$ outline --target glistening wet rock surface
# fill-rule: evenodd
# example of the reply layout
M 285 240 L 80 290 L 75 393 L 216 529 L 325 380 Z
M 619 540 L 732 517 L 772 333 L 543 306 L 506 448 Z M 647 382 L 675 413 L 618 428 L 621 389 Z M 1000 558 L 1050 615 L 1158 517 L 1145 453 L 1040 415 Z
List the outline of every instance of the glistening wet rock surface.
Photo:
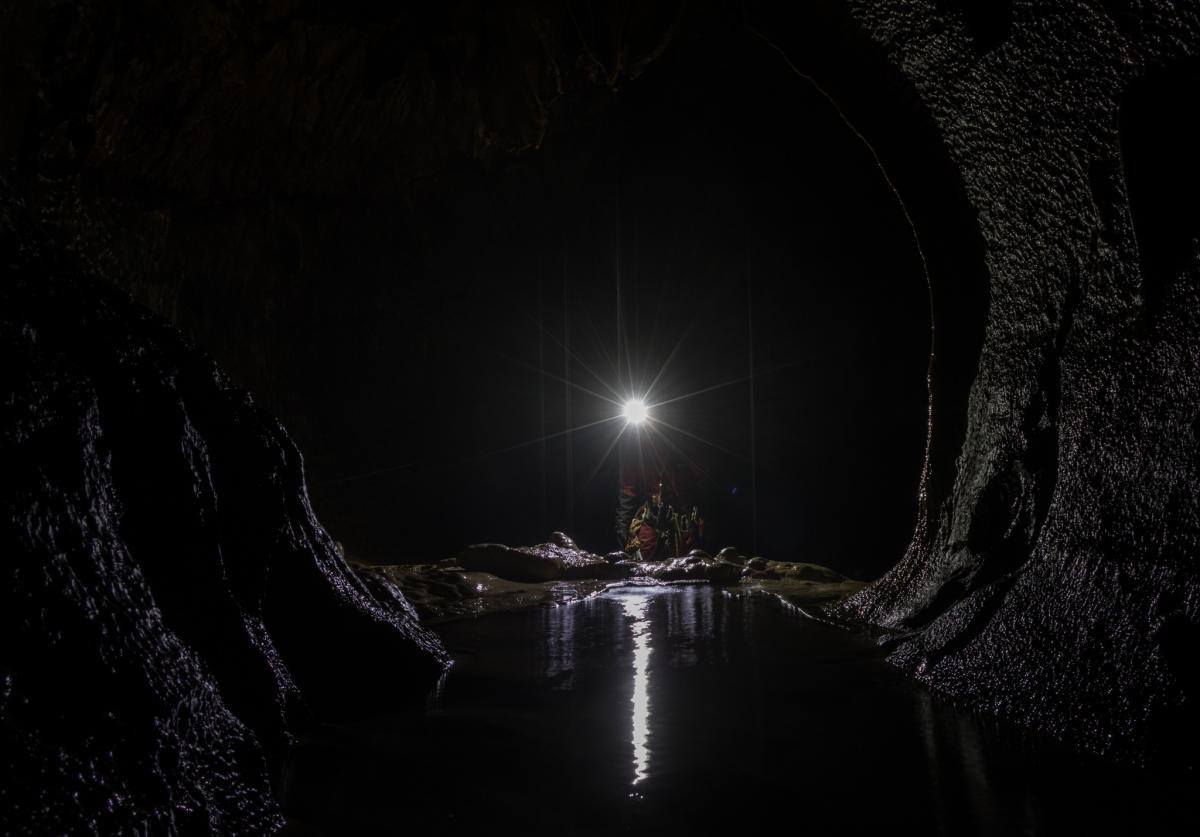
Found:
M 542 605 L 559 606 L 597 595 L 604 590 L 630 586 L 697 582 L 729 587 L 739 585 L 768 593 L 796 606 L 828 605 L 858 592 L 865 585 L 822 566 L 801 562 L 771 561 L 739 555 L 734 547 L 723 548 L 715 557 L 697 548 L 687 555 L 661 561 L 637 561 L 618 551 L 602 557 L 582 549 L 567 535 L 555 531 L 546 543 L 523 548 L 488 543 L 470 546 L 455 557 L 434 564 L 412 565 L 368 565 L 356 562 L 351 565 L 369 587 L 379 582 L 396 586 L 414 606 L 423 624 L 439 624 L 450 620 Z
M 953 472 L 941 476 L 954 489 L 939 506 L 926 509 L 907 557 L 887 575 L 839 611 L 907 632 L 890 658 L 927 684 L 966 702 L 1108 754 L 1195 762 L 1200 682 L 1193 652 L 1200 634 L 1200 433 L 1200 263 L 1190 229 L 1175 243 L 1152 242 L 1177 268 L 1165 276 L 1144 273 L 1138 243 L 1151 232 L 1137 226 L 1153 214 L 1131 214 L 1125 169 L 1148 170 L 1138 156 L 1156 150 L 1123 146 L 1119 125 L 1132 88 L 1140 102 L 1156 84 L 1191 91 L 1170 106 L 1187 109 L 1196 95 L 1195 62 L 1200 50 L 1200 12 L 1193 3 L 1018 2 L 985 26 L 958 4 L 890 1 L 850 4 L 855 16 L 915 87 L 941 133 L 967 190 L 985 245 L 991 299 L 982 353 L 970 397 L 966 438 Z M 1185 178 L 1193 165 L 1181 157 L 1171 165 Z M 940 419 L 935 394 L 933 431 L 936 444 Z
M 569 536 L 555 531 L 548 542 L 529 547 L 512 547 L 500 544 L 480 544 L 469 546 L 455 557 L 455 562 L 465 570 L 487 572 L 508 580 L 529 582 L 563 580 L 594 579 L 619 579 L 628 577 L 628 572 L 600 556 L 580 549 Z
M 1186 184 L 1195 155 L 1177 132 L 1135 129 L 1192 109 L 1200 21 L 1194 3 L 1053 0 L 987 4 L 925 0 L 813 0 L 765 32 L 822 81 L 871 140 L 912 215 L 930 269 L 936 340 L 931 450 L 918 535 L 902 565 L 840 612 L 900 630 L 892 659 L 944 693 L 1106 753 L 1194 758 L 1197 682 L 1200 413 L 1200 284 L 1189 213 L 1154 204 L 1153 178 Z M 562 4 L 449 4 L 426 19 L 285 2 L 255 7 L 203 2 L 136 6 L 86 1 L 9 6 L 0 34 L 0 149 L 14 161 L 40 220 L 72 253 L 211 345 L 283 414 L 312 417 L 311 437 L 345 440 L 370 411 L 348 409 L 312 367 L 355 368 L 364 356 L 417 352 L 428 312 L 407 307 L 403 291 L 421 250 L 400 209 L 418 182 L 460 165 L 493 164 L 540 143 L 551 100 L 599 67 L 639 69 L 669 40 L 671 24 L 639 27 L 638 49 L 584 61 Z M 269 747 L 310 707 L 342 712 L 345 686 L 369 677 L 363 693 L 390 695 L 389 672 L 372 661 L 377 639 L 406 654 L 390 618 L 360 612 L 407 613 L 387 578 L 370 580 L 370 596 L 341 567 L 306 508 L 295 450 L 271 421 L 181 347 L 176 335 L 98 287 L 27 269 L 32 232 L 6 236 L 4 308 L 5 373 L 28 366 L 4 405 L 6 553 L 12 555 L 4 612 L 6 636 L 34 638 L 4 650 L 5 763 L 17 815 L 31 817 L 58 799 L 121 825 L 191 818 L 216 830 L 251 830 L 275 820 L 246 726 Z M 978 239 L 988 276 L 965 254 L 946 243 Z M 155 726 L 186 705 L 196 723 Z M 97 715 L 78 716 L 82 682 Z M 406 311 L 400 327 L 376 311 Z M 98 658 L 115 680 L 91 674 Z M 361 335 L 396 335 L 378 346 Z
M 0 287 L 0 386 L 7 395 L 0 409 L 0 543 L 5 581 L 0 587 L 0 754 L 0 831 L 11 833 L 149 832 L 265 833 L 282 823 L 268 783 L 264 746 L 277 753 L 311 717 L 343 718 L 420 699 L 447 662 L 439 639 L 418 626 L 415 614 L 395 588 L 372 594 L 346 566 L 307 505 L 301 456 L 284 431 L 170 326 L 132 304 L 124 294 L 67 268 L 40 249 L 38 236 L 24 225 L 23 208 L 0 190 L 0 249 L 5 259 Z
M 369 587 L 381 579 L 395 586 L 413 606 L 423 624 L 434 625 L 450 620 L 544 605 L 557 606 L 591 596 L 607 588 L 613 582 L 591 579 L 534 582 L 509 580 L 487 572 L 464 570 L 451 559 L 437 564 L 423 565 L 381 565 L 373 566 L 351 565 Z

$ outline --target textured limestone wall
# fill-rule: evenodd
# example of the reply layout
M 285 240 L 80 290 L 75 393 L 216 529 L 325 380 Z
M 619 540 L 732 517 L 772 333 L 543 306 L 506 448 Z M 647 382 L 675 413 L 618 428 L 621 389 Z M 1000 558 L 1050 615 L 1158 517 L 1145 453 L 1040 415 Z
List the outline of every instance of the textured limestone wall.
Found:
M 978 371 L 969 396 L 967 428 L 949 499 L 930 511 L 930 524 L 891 573 L 848 603 L 847 612 L 904 632 L 891 657 L 926 683 L 973 705 L 1105 753 L 1136 758 L 1192 758 L 1185 749 L 1197 730 L 1200 687 L 1194 653 L 1200 625 L 1200 263 L 1191 228 L 1163 240 L 1149 210 L 1131 213 L 1128 180 L 1133 170 L 1186 175 L 1194 152 L 1151 167 L 1124 142 L 1122 108 L 1136 107 L 1157 84 L 1178 92 L 1171 107 L 1190 111 L 1199 93 L 1193 59 L 1200 51 L 1200 5 L 1195 3 L 1043 1 L 996 4 L 983 16 L 970 3 L 850 2 L 853 14 L 917 89 L 960 173 L 986 247 L 990 303 Z M 1169 250 L 1171 272 L 1144 272 L 1146 247 Z M 1146 181 L 1143 191 L 1148 208 L 1170 184 Z
M 282 822 L 268 782 L 295 733 L 317 720 L 337 720 L 421 700 L 447 660 L 398 590 L 379 578 L 368 588 L 349 570 L 310 508 L 301 456 L 282 426 L 166 321 L 217 347 L 235 379 L 287 418 L 282 391 L 316 392 L 321 383 L 278 381 L 283 358 L 312 351 L 313 333 L 330 329 L 329 301 L 371 299 L 353 254 L 364 240 L 394 244 L 394 260 L 373 269 L 403 297 L 415 243 L 401 240 L 413 184 L 447 169 L 492 166 L 540 144 L 550 104 L 563 94 L 565 75 L 597 89 L 634 75 L 666 44 L 676 5 L 625 15 L 626 34 L 597 17 L 582 53 L 564 7 L 559 3 L 390 5 L 290 2 L 259 4 L 70 2 L 39 4 L 0 2 L 0 383 L 0 633 L 0 833 L 267 833 Z
M 0 5 L 0 152 L 17 170 L 36 219 L 72 250 L 69 260 L 45 257 L 18 204 L 5 200 L 0 326 L 5 402 L 0 405 L 2 567 L 0 672 L 3 814 L 37 830 L 127 827 L 260 831 L 279 821 L 261 759 L 311 713 L 337 717 L 364 695 L 408 695 L 439 670 L 440 656 L 397 595 L 382 603 L 349 575 L 307 506 L 299 457 L 287 436 L 165 325 L 62 264 L 82 262 L 197 334 L 244 333 L 235 373 L 270 395 L 277 358 L 308 342 L 326 298 L 356 293 L 338 271 L 313 266 L 313 252 L 342 250 L 343 237 L 431 172 L 537 146 L 550 103 L 572 71 L 604 83 L 620 64 L 627 76 L 658 53 L 676 6 L 663 3 L 639 43 L 589 56 L 558 4 L 458 4 L 459 15 L 388 19 L 285 2 L 256 11 L 219 4 L 135 5 L 101 2 Z M 845 613 L 897 629 L 893 659 L 933 687 L 987 710 L 1112 755 L 1173 757 L 1197 735 L 1197 544 L 1200 534 L 1200 274 L 1189 214 L 1162 208 L 1160 198 L 1188 172 L 1190 146 L 1137 131 L 1193 109 L 1200 20 L 1196 2 L 816 0 L 803 6 L 803 36 L 783 22 L 767 34 L 811 49 L 822 81 L 873 140 L 912 212 L 931 264 L 938 345 L 929 521 L 897 568 L 850 603 Z M 966 260 L 975 250 L 940 242 L 976 222 L 987 271 L 986 320 Z M 896 79 L 877 68 L 861 39 L 892 63 Z M 963 194 L 944 193 L 943 156 Z M 373 664 L 382 652 L 409 662 L 384 670 Z M 933 128 L 901 148 L 922 118 Z M 480 31 L 508 34 L 479 50 Z
M 421 700 L 446 664 L 446 653 L 400 594 L 373 595 L 349 569 L 308 507 L 301 455 L 280 426 L 167 324 L 106 283 L 80 274 L 48 250 L 0 181 L 0 386 L 6 395 L 0 406 L 0 636 L 0 833 L 267 833 L 281 823 L 263 754 L 278 755 L 311 718 L 341 719 Z

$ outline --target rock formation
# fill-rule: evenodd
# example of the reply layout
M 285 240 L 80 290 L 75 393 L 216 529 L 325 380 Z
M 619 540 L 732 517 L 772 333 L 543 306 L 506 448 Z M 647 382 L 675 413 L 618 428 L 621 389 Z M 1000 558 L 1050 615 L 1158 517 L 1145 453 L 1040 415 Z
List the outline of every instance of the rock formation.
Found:
M 709 583 L 742 592 L 766 593 L 797 607 L 813 608 L 805 613 L 816 616 L 816 606 L 829 606 L 861 590 L 865 583 L 845 577 L 828 568 L 804 562 L 776 561 L 739 555 L 734 547 L 723 548 L 716 557 L 697 549 L 679 557 L 656 561 L 636 560 L 624 551 L 601 556 L 582 550 L 569 536 L 555 531 L 546 543 L 525 547 L 512 547 L 500 544 L 478 544 L 467 547 L 456 556 L 429 565 L 352 565 L 368 586 L 378 583 L 400 591 L 413 604 L 423 624 L 434 624 L 460 618 L 545 605 L 560 605 L 586 598 L 612 587 L 682 583 Z
M 262 833 L 282 822 L 268 782 L 265 753 L 277 757 L 310 716 L 336 719 L 419 700 L 447 663 L 438 639 L 422 629 L 402 596 L 376 597 L 349 570 L 308 506 L 301 455 L 280 426 L 171 327 L 108 285 L 78 273 L 44 248 L 18 200 L 0 194 L 0 250 L 6 257 L 0 289 L 0 369 L 6 398 L 0 410 L 0 552 L 5 556 L 0 615 L 5 640 L 0 654 L 1 828 L 5 833 L 112 831 Z
M 558 97 L 626 83 L 668 49 L 680 4 L 641 4 L 624 26 L 577 27 L 560 3 L 446 4 L 431 13 L 376 14 L 361 4 L 127 4 L 89 0 L 0 9 L 0 223 L 0 378 L 0 552 L 3 556 L 0 665 L 0 831 L 263 832 L 280 823 L 266 766 L 310 716 L 333 718 L 420 698 L 445 660 L 385 571 L 361 579 L 348 569 L 310 509 L 301 458 L 286 432 L 174 329 L 113 286 L 199 339 L 234 334 L 221 361 L 302 432 L 308 414 L 348 412 L 315 381 L 276 379 L 293 353 L 349 367 L 362 332 L 352 301 L 364 282 L 394 294 L 388 311 L 405 311 L 402 280 L 419 244 L 399 208 L 426 177 L 454 170 L 497 172 L 512 154 L 538 148 Z M 1200 682 L 1192 653 L 1200 630 L 1200 268 L 1194 195 L 1200 173 L 1186 120 L 1197 91 L 1200 8 L 1166 0 L 814 0 L 784 14 L 777 4 L 744 4 L 750 35 L 780 54 L 780 70 L 819 82 L 905 206 L 927 267 L 934 329 L 929 442 L 914 542 L 892 571 L 834 612 L 891 629 L 892 659 L 939 692 L 1103 754 L 1193 763 Z M 420 334 L 386 321 L 397 350 L 420 352 Z M 395 252 L 382 266 L 358 244 L 385 239 Z M 741 577 L 742 565 L 721 560 L 720 573 Z M 1163 203 L 1181 193 L 1193 208 Z M 687 562 L 663 572 L 701 572 Z
M 1107 755 L 1193 760 L 1200 682 L 1191 648 L 1200 631 L 1200 433 L 1200 267 L 1193 224 L 1165 237 L 1155 222 L 1168 208 L 1134 203 L 1140 187 L 1150 203 L 1171 190 L 1153 177 L 1194 179 L 1195 157 L 1164 135 L 1162 146 L 1129 144 L 1128 108 L 1163 125 L 1154 108 L 1184 109 L 1197 93 L 1200 11 L 1191 3 L 1015 2 L 980 16 L 969 3 L 891 2 L 850 4 L 855 17 L 915 88 L 953 159 L 985 241 L 989 305 L 977 370 L 966 405 L 965 436 L 956 462 L 933 476 L 948 488 L 926 506 L 910 551 L 893 570 L 840 611 L 902 631 L 892 658 L 934 689 Z M 935 393 L 931 428 L 937 445 L 940 412 L 962 409 Z M 958 346 L 935 343 L 935 365 Z M 934 297 L 952 280 L 933 277 Z M 1170 161 L 1146 159 L 1175 149 Z

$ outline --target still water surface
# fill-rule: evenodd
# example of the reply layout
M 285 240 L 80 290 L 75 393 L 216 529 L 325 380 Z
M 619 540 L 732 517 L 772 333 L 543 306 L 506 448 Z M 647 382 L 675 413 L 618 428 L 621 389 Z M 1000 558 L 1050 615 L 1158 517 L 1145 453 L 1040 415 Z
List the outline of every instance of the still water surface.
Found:
M 285 800 L 289 813 L 330 833 L 399 834 L 426 827 L 436 833 L 703 834 L 785 830 L 817 835 L 903 833 L 951 835 L 1094 834 L 1200 834 L 1195 778 L 1167 778 L 1080 758 L 1057 746 L 955 710 L 889 667 L 871 640 L 807 620 L 767 598 L 739 595 L 702 585 L 618 588 L 579 603 L 450 623 L 438 629 L 457 662 L 421 717 L 400 716 L 326 730 L 298 747 Z

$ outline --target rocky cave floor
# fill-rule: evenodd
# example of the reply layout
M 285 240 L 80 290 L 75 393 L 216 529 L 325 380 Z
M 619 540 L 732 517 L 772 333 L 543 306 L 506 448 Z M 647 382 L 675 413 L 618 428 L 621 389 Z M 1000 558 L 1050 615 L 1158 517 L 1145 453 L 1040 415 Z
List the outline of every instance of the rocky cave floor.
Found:
M 721 549 L 715 556 L 699 548 L 677 558 L 660 561 L 640 561 L 621 551 L 600 555 L 581 549 L 569 535 L 554 531 L 547 542 L 526 548 L 495 544 L 473 544 L 452 557 L 429 564 L 370 564 L 348 557 L 349 563 L 369 585 L 385 580 L 399 588 L 414 607 L 423 624 L 434 625 L 461 618 L 544 605 L 561 605 L 587 598 L 617 586 L 703 583 L 770 595 L 813 618 L 824 619 L 822 607 L 845 599 L 865 587 L 865 582 L 849 579 L 829 568 L 810 563 L 742 556 L 734 546 Z

